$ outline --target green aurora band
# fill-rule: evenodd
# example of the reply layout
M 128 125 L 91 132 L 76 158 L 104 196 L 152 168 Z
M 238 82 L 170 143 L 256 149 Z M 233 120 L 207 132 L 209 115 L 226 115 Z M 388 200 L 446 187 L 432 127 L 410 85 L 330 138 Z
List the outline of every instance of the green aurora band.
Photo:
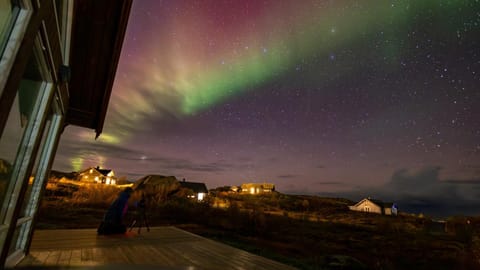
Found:
M 460 5 L 461 1 L 443 1 L 442 5 L 433 1 L 361 1 L 361 3 L 351 4 L 348 8 L 338 7 L 333 7 L 328 10 L 324 10 L 320 16 L 304 16 L 305 19 L 294 24 L 294 32 L 285 39 L 278 39 L 271 42 L 267 53 L 260 52 L 252 53 L 241 58 L 229 68 L 218 69 L 201 74 L 202 80 L 196 83 L 177 85 L 185 94 L 182 106 L 182 113 L 191 115 L 241 93 L 253 87 L 261 85 L 278 76 L 286 73 L 293 68 L 300 59 L 307 59 L 315 55 L 327 54 L 336 47 L 350 43 L 361 37 L 384 28 L 388 24 L 390 29 L 406 29 L 414 14 L 425 11 L 444 13 Z M 395 44 L 396 33 L 390 33 L 392 41 L 379 52 L 393 59 L 398 58 L 400 51 L 399 46 Z M 295 54 L 288 49 L 292 47 L 296 49 Z M 448 24 L 444 27 L 455 27 Z

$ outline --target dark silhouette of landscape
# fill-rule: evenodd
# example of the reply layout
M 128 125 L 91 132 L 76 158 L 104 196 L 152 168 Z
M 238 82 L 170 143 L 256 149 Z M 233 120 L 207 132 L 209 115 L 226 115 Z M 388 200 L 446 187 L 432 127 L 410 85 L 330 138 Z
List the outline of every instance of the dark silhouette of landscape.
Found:
M 151 226 L 173 225 L 191 232 L 303 269 L 479 269 L 480 244 L 479 239 L 480 217 L 452 216 L 440 222 L 422 214 L 412 214 L 400 211 L 397 216 L 390 216 L 350 211 L 348 206 L 356 203 L 348 199 L 301 195 L 289 195 L 276 192 L 252 195 L 233 192 L 230 187 L 221 187 L 210 190 L 204 201 L 188 198 L 192 191 L 181 187 L 174 177 L 165 177 L 165 184 L 145 185 L 132 194 L 125 222 L 128 223 L 135 219 L 135 205 L 144 193 L 147 200 L 147 214 Z M 101 221 L 105 210 L 121 190 L 120 186 L 97 184 L 86 184 L 66 178 L 64 174 L 61 178 L 51 177 L 43 199 L 36 229 L 79 228 L 96 228 Z

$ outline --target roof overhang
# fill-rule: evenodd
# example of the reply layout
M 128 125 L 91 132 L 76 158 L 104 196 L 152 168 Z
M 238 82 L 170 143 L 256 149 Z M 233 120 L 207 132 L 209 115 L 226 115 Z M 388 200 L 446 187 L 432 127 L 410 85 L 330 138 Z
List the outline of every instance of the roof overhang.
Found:
M 74 1 L 72 31 L 69 64 L 70 62 L 71 78 L 69 84 L 69 107 L 67 112 L 66 123 L 95 130 L 97 138 L 102 131 L 122 46 L 132 3 L 132 0 L 77 0 Z

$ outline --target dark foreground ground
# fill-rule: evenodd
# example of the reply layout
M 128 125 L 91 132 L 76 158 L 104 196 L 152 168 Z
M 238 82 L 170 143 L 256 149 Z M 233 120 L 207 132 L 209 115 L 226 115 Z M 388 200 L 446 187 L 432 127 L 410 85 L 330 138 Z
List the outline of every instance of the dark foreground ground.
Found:
M 469 226 L 464 226 L 465 218 L 452 219 L 447 228 L 439 228 L 428 219 L 404 215 L 393 217 L 351 212 L 342 208 L 342 202 L 326 201 L 322 211 L 299 211 L 274 209 L 258 203 L 253 204 L 238 202 L 225 209 L 214 208 L 206 204 L 193 203 L 183 200 L 173 200 L 156 207 L 149 207 L 149 217 L 150 225 L 173 225 L 196 234 L 222 242 L 235 247 L 303 269 L 480 269 L 479 258 L 479 250 L 480 242 L 476 228 L 477 219 L 471 219 Z M 72 205 L 51 201 L 43 203 L 36 228 L 95 228 L 100 222 L 104 213 L 104 207 Z M 128 223 L 134 219 L 133 207 L 126 219 Z

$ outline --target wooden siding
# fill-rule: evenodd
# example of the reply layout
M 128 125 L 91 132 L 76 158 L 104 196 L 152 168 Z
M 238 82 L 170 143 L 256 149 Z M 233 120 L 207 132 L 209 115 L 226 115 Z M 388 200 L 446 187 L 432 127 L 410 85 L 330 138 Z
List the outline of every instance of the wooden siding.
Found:
M 350 207 L 351 210 L 365 212 L 382 214 L 382 208 L 377 205 L 373 203 L 367 199 L 365 199 L 359 203 L 355 205 Z M 369 209 L 369 211 L 366 211 L 366 207 L 370 208 Z
M 39 230 L 35 232 L 29 255 L 20 262 L 19 266 L 84 266 L 107 265 L 135 265 L 164 267 L 168 269 L 265 269 L 283 270 L 295 268 L 228 246 L 173 227 L 153 227 L 150 232 L 143 231 L 140 235 L 131 231 L 125 235 L 107 236 L 96 236 L 96 229 L 62 230 Z

